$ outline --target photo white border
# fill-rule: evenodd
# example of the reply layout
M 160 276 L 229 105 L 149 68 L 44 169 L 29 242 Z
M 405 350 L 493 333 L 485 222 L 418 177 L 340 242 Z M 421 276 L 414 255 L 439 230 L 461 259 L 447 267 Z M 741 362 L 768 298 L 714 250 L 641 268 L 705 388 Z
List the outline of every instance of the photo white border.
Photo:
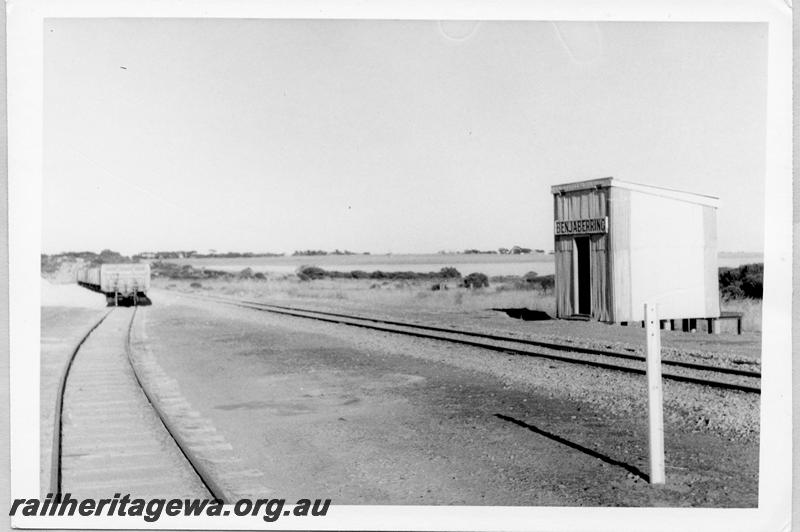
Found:
M 43 25 L 45 18 L 102 18 L 125 17 L 150 18 L 230 18 L 474 20 L 762 22 L 768 23 L 767 153 L 765 191 L 766 212 L 764 305 L 763 309 L 761 423 L 759 508 L 739 509 L 380 506 L 338 506 L 335 500 L 327 518 L 282 518 L 271 524 L 257 518 L 165 518 L 148 525 L 137 519 L 105 518 L 42 518 L 15 516 L 12 525 L 25 528 L 318 529 L 388 530 L 662 530 L 693 529 L 715 531 L 789 530 L 791 513 L 792 433 L 791 398 L 791 294 L 792 270 L 792 55 L 791 10 L 782 0 L 621 1 L 553 0 L 538 2 L 511 0 L 502 2 L 438 0 L 434 2 L 372 0 L 230 1 L 132 0 L 9 0 L 7 6 L 8 78 L 10 398 L 11 492 L 12 498 L 39 497 L 39 371 L 41 210 L 42 188 Z

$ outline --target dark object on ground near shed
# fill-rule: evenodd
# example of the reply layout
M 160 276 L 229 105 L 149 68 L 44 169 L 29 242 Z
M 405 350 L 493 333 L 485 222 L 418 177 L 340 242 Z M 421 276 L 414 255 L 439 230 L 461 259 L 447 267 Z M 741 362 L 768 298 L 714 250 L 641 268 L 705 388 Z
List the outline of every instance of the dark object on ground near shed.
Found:
M 524 321 L 540 321 L 552 319 L 546 312 L 524 308 L 493 308 L 492 310 L 504 312 L 510 317 L 523 320 Z

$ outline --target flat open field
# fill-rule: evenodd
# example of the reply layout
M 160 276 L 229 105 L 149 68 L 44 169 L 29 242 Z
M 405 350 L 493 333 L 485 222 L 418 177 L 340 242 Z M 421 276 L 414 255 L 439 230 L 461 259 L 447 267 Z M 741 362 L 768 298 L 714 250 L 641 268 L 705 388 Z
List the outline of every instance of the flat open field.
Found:
M 236 272 L 248 267 L 256 271 L 279 273 L 293 273 L 300 265 L 312 265 L 331 270 L 345 271 L 358 270 L 407 271 L 420 272 L 439 271 L 442 267 L 454 266 L 464 275 L 474 272 L 480 272 L 489 275 L 523 275 L 532 270 L 543 276 L 554 273 L 553 255 L 541 253 L 513 255 L 487 254 L 452 254 L 347 255 L 325 255 L 239 258 L 206 258 L 172 259 L 165 261 L 218 270 Z
M 205 279 L 200 281 L 154 278 L 153 286 L 240 297 L 260 298 L 272 302 L 299 302 L 327 309 L 352 310 L 434 322 L 448 321 L 457 324 L 470 322 L 485 323 L 486 318 L 505 317 L 504 309 L 526 309 L 542 311 L 551 316 L 555 316 L 555 300 L 552 293 L 520 287 L 519 281 L 514 279 L 494 281 L 486 288 L 472 290 L 461 287 L 458 279 L 449 280 L 443 285 L 438 282 L 422 280 L 346 279 L 323 279 L 301 282 L 295 275 L 268 274 L 265 280 L 249 279 Z M 722 310 L 744 312 L 743 327 L 746 334 L 759 333 L 761 329 L 761 300 L 741 300 L 723 301 Z M 603 326 L 612 341 L 622 328 Z M 434 284 L 443 289 L 434 290 Z M 509 323 L 504 318 L 500 323 Z
M 405 280 L 399 281 L 334 279 L 317 280 L 312 283 L 302 283 L 293 275 L 300 266 L 317 266 L 330 271 L 396 271 L 431 272 L 454 266 L 463 276 L 476 271 L 490 276 L 521 276 L 532 271 L 541 276 L 554 274 L 553 256 L 548 254 L 513 255 L 455 254 L 366 255 L 334 255 L 234 258 L 196 258 L 167 260 L 163 262 L 229 272 L 239 272 L 247 268 L 267 275 L 267 281 L 202 281 L 205 288 L 231 294 L 250 295 L 287 300 L 297 299 L 380 312 L 420 314 L 435 320 L 446 314 L 490 309 L 525 308 L 555 314 L 555 304 L 553 295 L 521 289 L 509 279 L 493 283 L 490 288 L 476 291 L 454 290 L 432 291 L 430 282 Z M 722 302 L 722 310 L 744 313 L 743 326 L 745 331 L 758 333 L 761 329 L 761 300 L 735 300 Z M 743 264 L 763 262 L 763 255 L 758 253 L 726 253 L 719 254 L 719 267 L 735 267 Z M 160 287 L 172 284 L 186 286 L 181 282 L 160 280 Z M 449 282 L 448 288 L 457 288 L 458 280 Z
M 464 275 L 474 272 L 484 273 L 489 276 L 504 275 L 523 275 L 531 270 L 541 275 L 548 275 L 554 273 L 553 255 L 542 253 L 522 254 L 516 255 L 447 253 L 449 254 L 381 254 L 359 255 L 326 255 L 235 258 L 203 258 L 169 259 L 165 261 L 182 265 L 189 264 L 193 266 L 232 272 L 240 271 L 246 267 L 257 271 L 279 273 L 293 273 L 300 265 L 312 265 L 331 270 L 347 271 L 356 270 L 408 271 L 419 272 L 437 271 L 444 267 L 454 266 Z M 763 253 L 735 253 L 725 252 L 719 254 L 718 263 L 720 267 L 734 267 L 748 263 L 763 262 Z

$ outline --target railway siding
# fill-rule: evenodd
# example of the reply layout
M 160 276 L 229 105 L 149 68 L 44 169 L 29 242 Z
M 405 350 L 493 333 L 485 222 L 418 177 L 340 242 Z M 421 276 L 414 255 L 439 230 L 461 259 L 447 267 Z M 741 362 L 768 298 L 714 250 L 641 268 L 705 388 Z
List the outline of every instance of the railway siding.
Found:
M 583 364 L 600 368 L 645 375 L 644 365 L 645 359 L 644 355 L 592 348 L 558 342 L 548 342 L 497 335 L 446 327 L 441 327 L 369 317 L 276 305 L 254 301 L 212 297 L 213 300 L 257 310 L 339 324 L 365 328 L 383 332 L 409 335 L 421 338 L 453 342 L 489 350 L 543 358 L 562 362 Z M 668 370 L 663 373 L 663 379 L 760 394 L 760 372 L 678 360 L 664 359 L 661 364 Z
M 209 497 L 208 493 L 153 410 L 138 384 L 126 355 L 127 330 L 134 310 L 119 308 L 112 312 L 101 325 L 86 339 L 74 359 L 67 378 L 62 408 L 61 469 L 61 491 L 70 493 L 74 497 L 107 497 L 116 493 L 129 493 L 135 497 Z
M 233 447 L 208 418 L 204 417 L 185 399 L 176 380 L 166 374 L 148 348 L 146 326 L 146 308 L 140 308 L 137 317 L 130 326 L 129 356 L 136 372 L 153 405 L 160 414 L 169 431 L 185 451 L 193 466 L 216 496 L 226 501 L 233 501 L 243 498 L 256 498 L 269 496 L 274 492 L 263 485 L 263 472 L 245 465 L 237 455 Z
M 504 348 L 489 350 L 460 343 L 456 344 L 415 336 L 408 336 L 414 344 L 436 346 L 434 358 L 461 367 L 487 371 L 510 381 L 525 384 L 531 377 L 537 381 L 536 390 L 549 389 L 551 394 L 567 394 L 610 409 L 614 412 L 632 416 L 636 411 L 646 411 L 646 392 L 644 375 L 573 363 L 564 363 L 551 359 L 503 353 Z M 757 438 L 759 423 L 758 412 L 759 394 L 700 385 L 692 383 L 665 380 L 665 414 L 669 423 L 679 425 L 686 430 L 722 434 L 727 438 L 750 441 Z M 401 336 L 393 333 L 383 333 L 362 327 L 344 327 L 335 319 L 322 321 L 312 320 L 282 311 L 275 316 L 290 320 L 318 324 L 315 329 L 329 330 L 346 337 L 358 336 L 371 344 L 394 345 Z M 235 298 L 201 297 L 197 294 L 173 293 L 185 301 L 195 300 L 195 305 L 214 300 L 231 308 L 239 306 L 245 311 L 259 310 L 246 305 L 238 305 Z M 531 368 L 525 371 L 543 371 L 539 377 L 520 372 L 521 367 Z M 733 376 L 734 383 L 739 377 Z
M 67 365 L 77 345 L 97 324 L 107 313 L 107 309 L 91 309 L 60 307 L 42 307 L 42 314 L 40 365 L 40 485 L 42 495 L 52 491 L 57 475 L 53 471 L 53 450 L 58 441 L 54 439 L 54 428 L 59 422 L 60 401 L 59 396 Z
M 334 313 L 368 316 L 380 319 L 455 329 L 468 329 L 526 340 L 569 344 L 577 347 L 616 351 L 644 356 L 645 335 L 644 329 L 636 326 L 624 327 L 596 322 L 561 320 L 527 321 L 509 318 L 501 309 L 473 309 L 456 306 L 447 311 L 427 309 L 416 306 L 402 307 L 395 305 L 370 305 L 353 300 L 313 299 L 286 299 L 277 294 L 274 303 L 315 309 Z M 730 368 L 758 371 L 760 367 L 761 333 L 745 331 L 742 335 L 712 335 L 701 333 L 694 334 L 663 330 L 662 335 L 662 351 L 664 359 L 715 365 Z M 197 291 L 175 290 L 184 294 L 231 298 L 270 299 L 265 295 L 261 296 L 231 289 L 219 291 Z

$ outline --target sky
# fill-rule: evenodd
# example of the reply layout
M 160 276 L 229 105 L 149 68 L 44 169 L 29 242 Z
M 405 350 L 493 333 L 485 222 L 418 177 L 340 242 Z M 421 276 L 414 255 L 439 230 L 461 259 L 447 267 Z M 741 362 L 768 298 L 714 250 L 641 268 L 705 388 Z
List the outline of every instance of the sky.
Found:
M 720 251 L 759 251 L 763 250 L 766 94 L 766 25 L 746 23 L 603 23 L 172 19 L 47 19 L 44 25 L 44 148 L 42 252 L 113 249 L 127 254 L 151 250 L 288 252 L 315 249 L 403 253 L 507 247 L 553 248 L 551 185 L 605 176 L 721 197 L 718 232 Z

